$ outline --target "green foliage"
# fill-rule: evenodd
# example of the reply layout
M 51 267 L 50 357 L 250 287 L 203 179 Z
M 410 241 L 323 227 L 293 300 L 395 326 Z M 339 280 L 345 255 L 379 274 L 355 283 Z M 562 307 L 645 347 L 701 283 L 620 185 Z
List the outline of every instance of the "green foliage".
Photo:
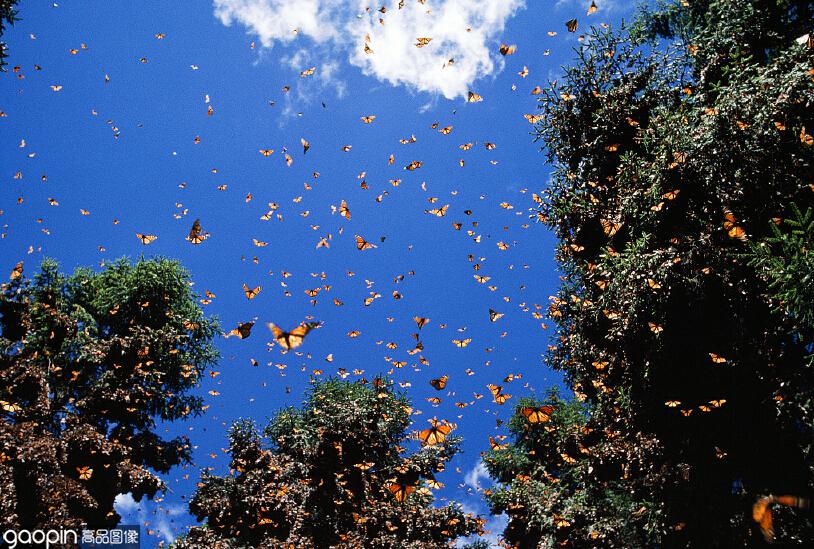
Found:
M 184 437 L 164 441 L 156 432 L 156 421 L 179 419 L 202 411 L 201 399 L 187 394 L 218 355 L 211 343 L 217 328 L 214 321 L 204 317 L 192 293 L 188 274 L 174 260 L 141 260 L 132 265 L 123 259 L 98 272 L 80 268 L 71 277 L 59 273 L 57 263 L 46 260 L 31 281 L 22 276 L 22 263 L 18 264 L 11 281 L 0 286 L 0 482 L 2 527 L 76 527 L 84 523 L 98 526 L 115 524 L 120 519 L 112 507 L 117 494 L 132 492 L 135 498 L 151 497 L 164 486 L 152 471 L 164 472 L 190 458 L 190 445 Z
M 573 456 L 572 438 L 553 435 L 530 446 L 521 436 L 490 467 L 507 494 L 491 497 L 494 510 L 509 509 L 509 502 L 530 506 L 510 523 L 507 537 L 532 546 L 542 539 L 579 547 L 739 547 L 758 542 L 748 510 L 757 496 L 767 493 L 805 494 L 814 488 L 813 420 L 796 396 L 813 394 L 809 363 L 811 332 L 800 329 L 811 310 L 810 257 L 792 230 L 782 237 L 769 225 L 775 217 L 806 225 L 803 212 L 814 205 L 814 51 L 795 39 L 810 31 L 814 2 L 710 0 L 666 3 L 646 11 L 628 30 L 592 30 L 563 78 L 543 93 L 538 137 L 556 168 L 541 214 L 559 237 L 558 259 L 567 278 L 549 310 L 559 329 L 547 361 L 561 372 L 590 412 L 583 434 L 571 435 L 585 450 L 563 478 L 539 467 L 527 452 Z M 796 516 L 780 534 L 786 540 L 812 540 L 812 525 Z M 551 527 L 554 515 L 564 517 L 570 526 Z M 521 484 L 511 473 L 530 476 Z M 766 250 L 750 246 L 766 239 Z M 509 460 L 504 472 L 499 459 Z
M 773 299 L 777 310 L 781 310 L 793 321 L 796 334 L 804 341 L 814 341 L 814 213 L 810 207 L 803 213 L 796 205 L 791 204 L 791 217 L 771 223 L 772 234 L 759 244 L 751 246 L 750 265 L 756 269 L 768 283 L 770 293 L 769 298 Z
M 18 20 L 17 15 L 17 11 L 14 9 L 19 0 L 0 0 L 0 38 L 6 29 L 6 25 L 13 25 Z M 7 52 L 6 44 L 0 40 L 0 70 L 6 64 Z
M 491 477 L 497 481 L 497 487 L 484 492 L 492 514 L 508 514 L 509 522 L 503 534 L 505 541 L 520 549 L 564 545 L 578 539 L 586 546 L 613 546 L 613 539 L 624 539 L 623 547 L 646 545 L 646 538 L 641 535 L 657 517 L 651 516 L 654 508 L 652 502 L 638 498 L 627 492 L 624 484 L 616 479 L 616 470 L 624 471 L 630 464 L 615 462 L 601 464 L 605 472 L 594 472 L 595 463 L 591 459 L 592 454 L 601 452 L 600 437 L 586 426 L 589 411 L 587 406 L 577 400 L 564 401 L 552 396 L 542 402 L 532 398 L 521 398 L 509 423 L 510 441 L 506 444 L 495 444 L 483 458 Z M 533 424 L 523 415 L 522 409 L 553 406 L 549 421 Z M 609 478 L 601 482 L 595 482 L 596 475 Z
M 176 547 L 383 547 L 430 548 L 446 546 L 451 540 L 478 532 L 482 521 L 463 513 L 459 506 L 434 507 L 429 486 L 448 460 L 458 451 L 459 438 L 451 435 L 435 444 L 427 444 L 409 453 L 405 447 L 412 410 L 405 397 L 393 391 L 389 382 L 379 378 L 372 383 L 329 380 L 315 384 L 302 408 L 288 408 L 278 412 L 262 433 L 248 419 L 235 423 L 230 432 L 231 475 L 220 477 L 205 472 L 189 509 L 200 519 L 206 519 L 206 525 L 192 528 Z M 407 497 L 397 498 L 399 488 Z

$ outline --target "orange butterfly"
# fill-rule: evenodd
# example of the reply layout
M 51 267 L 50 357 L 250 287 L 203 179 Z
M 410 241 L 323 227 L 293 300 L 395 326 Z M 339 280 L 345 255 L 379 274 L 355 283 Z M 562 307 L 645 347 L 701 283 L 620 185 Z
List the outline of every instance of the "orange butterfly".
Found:
M 437 390 L 443 390 L 446 386 L 448 379 L 448 375 L 444 375 L 439 378 L 430 380 L 431 386 Z
M 551 405 L 545 405 L 547 406 L 535 407 L 524 407 L 520 408 L 520 413 L 532 424 L 548 422 L 555 408 Z
M 21 261 L 15 265 L 10 275 L 10 280 L 14 280 L 21 277 L 21 276 L 23 272 L 23 262 Z
M 77 467 L 76 469 L 79 475 L 79 480 L 89 480 L 93 473 L 93 469 L 88 466 L 83 466 L 81 467 Z
M 246 298 L 250 300 L 255 298 L 259 294 L 261 290 L 261 285 L 254 288 L 250 288 L 246 283 L 243 283 L 243 288 Z
M 226 337 L 236 336 L 242 339 L 248 338 L 250 336 L 252 328 L 255 322 L 253 321 L 242 323 L 238 323 L 238 326 L 226 334 Z
M 357 249 L 361 251 L 370 249 L 377 248 L 377 246 L 367 241 L 357 234 L 355 237 Z
M 156 235 L 150 235 L 146 234 L 136 233 L 137 238 L 145 245 L 149 245 L 150 244 L 158 238 Z
M 199 219 L 197 219 L 194 221 L 186 240 L 196 245 L 199 244 L 208 238 L 208 233 L 204 232 L 201 227 Z
M 434 445 L 442 443 L 446 438 L 448 434 L 452 431 L 452 426 L 443 420 L 440 421 L 435 418 L 428 420 L 431 425 L 431 427 L 425 430 L 420 431 L 418 436 L 424 445 Z
M 310 322 L 306 323 L 302 323 L 291 331 L 287 332 L 282 330 L 272 323 L 267 324 L 268 328 L 272 331 L 274 337 L 278 344 L 287 350 L 294 349 L 302 345 L 305 336 L 314 328 L 321 325 L 317 322 Z
M 408 498 L 409 494 L 415 491 L 415 486 L 403 484 L 393 483 L 386 486 L 386 487 L 390 493 L 394 496 L 397 502 L 403 502 Z

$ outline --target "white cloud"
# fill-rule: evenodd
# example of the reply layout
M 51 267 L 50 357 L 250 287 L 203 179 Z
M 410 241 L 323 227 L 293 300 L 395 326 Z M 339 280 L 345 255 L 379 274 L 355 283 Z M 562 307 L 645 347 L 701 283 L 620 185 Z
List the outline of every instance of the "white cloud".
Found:
M 464 480 L 465 484 L 479 491 L 484 487 L 480 484 L 482 479 L 489 479 L 489 474 L 483 462 L 479 462 L 465 475 Z
M 486 518 L 486 522 L 484 526 L 485 534 L 479 537 L 474 535 L 457 541 L 456 547 L 462 547 L 465 543 L 474 541 L 478 539 L 485 540 L 491 548 L 505 547 L 505 545 L 501 545 L 501 537 L 508 523 L 508 517 L 506 514 L 494 515 L 490 515 L 482 499 L 470 497 L 464 499 L 462 503 L 462 508 L 465 513 L 469 513 Z
M 307 46 L 319 53 L 309 57 L 321 59 L 323 63 L 336 63 L 336 57 L 344 57 L 365 74 L 394 85 L 404 85 L 416 90 L 440 94 L 449 99 L 465 95 L 474 81 L 500 70 L 504 64 L 497 52 L 497 43 L 506 23 L 524 4 L 524 0 L 427 0 L 425 4 L 415 0 L 404 0 L 404 8 L 398 9 L 398 0 L 392 0 L 384 13 L 370 7 L 366 0 L 214 0 L 215 14 L 225 26 L 237 23 L 244 25 L 248 33 L 259 38 L 262 45 L 269 48 L 278 42 L 288 43 L 299 39 L 312 41 Z M 418 37 L 433 38 L 430 43 L 420 49 L 415 46 Z M 302 55 L 298 53 L 283 62 L 289 64 Z M 365 53 L 365 37 L 369 37 L 368 45 L 372 53 Z
M 114 507 L 121 517 L 121 524 L 138 525 L 144 525 L 149 521 L 156 533 L 168 544 L 174 543 L 176 536 L 171 522 L 171 518 L 185 514 L 185 509 L 182 505 L 173 504 L 162 507 L 150 500 L 143 498 L 144 503 L 134 500 L 131 493 L 117 495 L 114 501 Z

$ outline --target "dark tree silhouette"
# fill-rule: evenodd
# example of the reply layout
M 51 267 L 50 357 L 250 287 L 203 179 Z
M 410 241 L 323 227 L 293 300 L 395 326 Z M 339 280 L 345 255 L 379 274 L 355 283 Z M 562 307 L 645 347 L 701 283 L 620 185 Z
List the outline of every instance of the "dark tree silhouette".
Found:
M 459 537 L 478 532 L 483 521 L 463 513 L 458 505 L 433 506 L 431 489 L 437 487 L 435 476 L 458 450 L 460 439 L 449 433 L 452 426 L 439 420 L 423 434 L 421 447 L 409 452 L 408 430 L 412 411 L 406 398 L 394 392 L 389 382 L 378 378 L 371 383 L 328 380 L 315 384 L 301 409 L 287 408 L 278 413 L 261 434 L 250 420 L 234 423 L 230 433 L 231 475 L 220 477 L 205 473 L 189 509 L 207 524 L 192 528 L 176 547 L 344 547 L 395 547 L 419 549 L 445 547 Z
M 210 342 L 217 330 L 214 321 L 204 316 L 191 291 L 189 276 L 175 261 L 141 260 L 132 265 L 122 259 L 97 273 L 83 268 L 68 277 L 59 273 L 56 263 L 47 260 L 31 281 L 24 277 L 22 262 L 12 271 L 11 280 L 0 287 L 0 514 L 0 528 L 106 526 L 115 525 L 120 518 L 112 506 L 117 494 L 132 492 L 134 498 L 151 497 L 164 486 L 153 471 L 163 473 L 190 458 L 190 445 L 184 437 L 165 441 L 156 432 L 156 420 L 173 421 L 202 411 L 201 399 L 187 394 L 217 355 Z
M 551 458 L 517 470 L 535 485 L 513 482 L 496 462 L 490 466 L 503 485 L 492 499 L 494 508 L 510 515 L 507 537 L 533 548 L 535 539 L 581 547 L 740 547 L 764 543 L 750 516 L 753 503 L 768 493 L 806 495 L 814 486 L 811 343 L 812 289 L 810 239 L 778 241 L 795 230 L 787 220 L 805 224 L 804 212 L 814 204 L 814 57 L 811 37 L 814 3 L 807 1 L 762 1 L 708 0 L 664 3 L 642 13 L 633 26 L 620 31 L 591 29 L 574 65 L 542 95 L 538 137 L 557 168 L 538 217 L 555 230 L 560 242 L 558 258 L 566 280 L 549 310 L 559 329 L 548 358 L 586 404 L 586 422 L 579 434 L 553 421 L 549 427 L 567 431 L 539 441 L 515 424 L 511 455 L 543 454 Z M 788 516 L 776 525 L 777 538 L 787 542 L 814 542 L 812 525 L 799 511 L 783 510 Z M 556 512 L 562 520 L 531 518 L 530 493 L 570 502 L 540 501 L 534 512 Z M 611 508 L 607 504 L 622 494 L 626 502 Z

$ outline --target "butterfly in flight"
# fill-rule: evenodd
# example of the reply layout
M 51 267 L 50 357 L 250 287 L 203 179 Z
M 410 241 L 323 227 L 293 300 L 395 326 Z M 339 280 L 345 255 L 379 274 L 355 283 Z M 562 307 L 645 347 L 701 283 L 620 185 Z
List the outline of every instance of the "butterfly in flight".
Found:
M 356 235 L 355 237 L 357 249 L 361 251 L 370 249 L 377 248 L 377 246 L 367 241 L 360 236 Z
M 196 219 L 193 224 L 186 239 L 190 242 L 195 245 L 199 244 L 208 238 L 209 234 L 203 231 L 201 227 L 199 219 Z
M 245 339 L 249 337 L 251 333 L 252 328 L 255 322 L 253 321 L 242 323 L 238 323 L 238 326 L 227 333 L 225 337 L 237 336 L 241 339 Z
M 149 245 L 150 244 L 158 238 L 156 235 L 150 235 L 146 234 L 138 233 L 136 235 L 139 240 L 145 245 Z
M 439 378 L 433 379 L 430 382 L 431 386 L 437 390 L 442 390 L 446 387 L 448 379 L 448 375 L 444 375 Z
M 319 322 L 305 322 L 288 332 L 284 331 L 272 323 L 267 324 L 273 335 L 277 343 L 286 350 L 294 349 L 302 345 L 305 337 L 312 329 L 321 326 Z

